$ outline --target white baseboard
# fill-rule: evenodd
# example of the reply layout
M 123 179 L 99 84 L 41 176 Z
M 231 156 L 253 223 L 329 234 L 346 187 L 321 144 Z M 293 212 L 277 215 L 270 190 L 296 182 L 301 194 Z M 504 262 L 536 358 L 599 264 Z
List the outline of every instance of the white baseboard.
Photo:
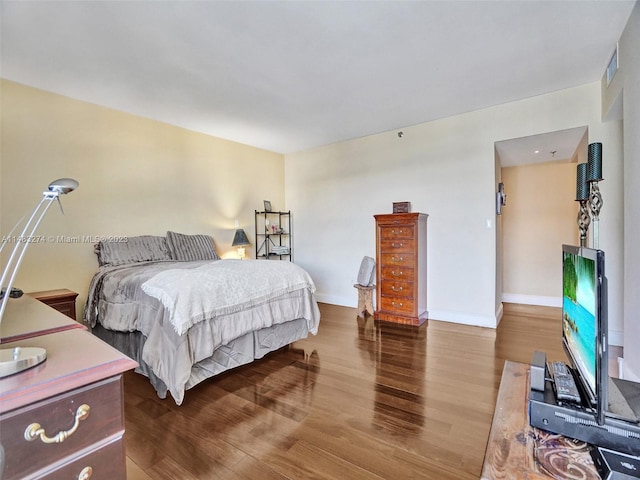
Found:
M 496 313 L 496 327 L 497 327 L 502 319 L 504 312 L 504 308 L 503 303 L 500 303 L 499 306 L 498 310 Z
M 331 295 L 324 294 L 316 292 L 314 295 L 317 301 L 321 303 L 325 303 L 334 305 L 357 308 L 358 304 L 357 292 L 354 288 L 354 297 L 346 297 Z
M 514 303 L 528 305 L 555 307 L 562 307 L 562 297 L 539 296 L 504 293 L 502 295 L 502 302 L 509 303 Z
M 464 313 L 429 309 L 429 319 L 439 320 L 454 323 L 483 327 L 496 328 L 500 318 L 502 317 L 502 306 L 495 317 Z M 329 295 L 316 292 L 315 297 L 318 302 L 347 307 L 357 308 L 357 294 L 353 298 Z
M 496 316 L 488 316 L 448 311 L 429 309 L 429 319 L 438 320 L 448 322 L 482 327 L 495 328 L 497 327 L 498 321 Z

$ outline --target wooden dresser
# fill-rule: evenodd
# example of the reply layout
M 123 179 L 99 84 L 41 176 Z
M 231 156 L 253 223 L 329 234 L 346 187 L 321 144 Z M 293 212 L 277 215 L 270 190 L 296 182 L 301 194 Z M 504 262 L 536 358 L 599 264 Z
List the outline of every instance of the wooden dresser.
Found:
M 376 226 L 376 278 L 377 286 L 375 319 L 414 325 L 420 325 L 428 319 L 427 302 L 427 215 L 420 213 L 375 214 Z
M 126 472 L 124 436 L 123 373 L 135 367 L 135 362 L 91 334 L 79 323 L 25 294 L 22 298 L 9 300 L 0 329 L 2 348 L 29 347 L 44 347 L 47 351 L 47 360 L 38 366 L 0 380 L 0 477 L 4 480 L 29 478 L 112 479 L 126 479 Z

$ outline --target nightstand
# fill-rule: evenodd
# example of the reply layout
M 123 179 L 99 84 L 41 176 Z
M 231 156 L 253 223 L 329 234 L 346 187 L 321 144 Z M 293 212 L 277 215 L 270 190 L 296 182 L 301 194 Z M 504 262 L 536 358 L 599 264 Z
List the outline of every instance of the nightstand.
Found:
M 67 289 L 60 289 L 56 290 L 52 290 L 28 293 L 28 295 L 40 301 L 66 315 L 75 320 L 76 320 L 76 301 L 77 293 Z

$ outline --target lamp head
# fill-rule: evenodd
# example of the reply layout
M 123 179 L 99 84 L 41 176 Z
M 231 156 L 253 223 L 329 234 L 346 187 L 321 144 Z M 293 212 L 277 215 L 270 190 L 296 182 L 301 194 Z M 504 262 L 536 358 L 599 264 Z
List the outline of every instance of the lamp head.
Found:
M 60 178 L 62 179 L 55 180 L 48 185 L 48 191 L 60 194 L 65 194 L 69 193 L 77 188 L 79 184 L 76 180 L 69 178 Z

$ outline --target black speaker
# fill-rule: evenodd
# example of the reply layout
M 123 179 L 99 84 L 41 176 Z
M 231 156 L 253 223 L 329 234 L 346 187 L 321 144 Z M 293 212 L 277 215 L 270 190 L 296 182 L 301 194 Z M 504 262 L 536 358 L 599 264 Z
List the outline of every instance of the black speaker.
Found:
M 640 457 L 633 456 L 598 447 L 592 448 L 591 453 L 596 469 L 603 480 L 629 480 L 640 479 Z

